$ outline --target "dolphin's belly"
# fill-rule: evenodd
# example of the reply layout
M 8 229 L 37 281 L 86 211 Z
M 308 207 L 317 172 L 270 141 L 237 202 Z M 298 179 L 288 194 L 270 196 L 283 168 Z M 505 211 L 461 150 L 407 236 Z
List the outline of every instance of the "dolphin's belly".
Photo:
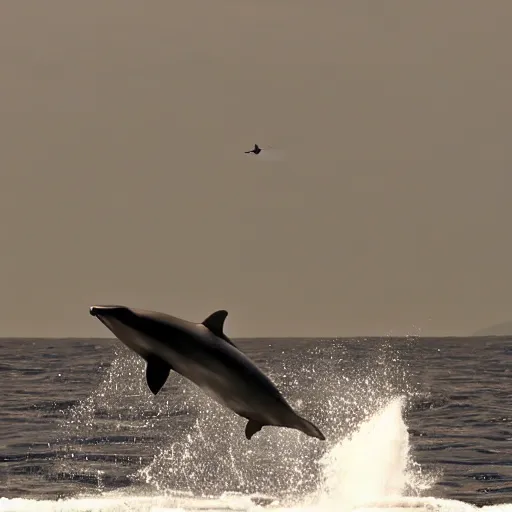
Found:
M 262 409 L 266 411 L 266 419 L 270 421 L 277 411 L 281 412 L 288 411 L 288 406 L 283 401 L 277 400 L 275 396 L 270 394 L 263 384 L 241 370 L 228 369 L 223 362 L 210 357 L 207 362 L 202 357 L 192 360 L 167 348 L 167 356 L 164 358 L 172 364 L 173 369 L 195 384 L 210 397 L 222 405 L 245 417 L 249 416 L 253 417 L 261 416 Z M 279 421 L 276 417 L 275 421 Z

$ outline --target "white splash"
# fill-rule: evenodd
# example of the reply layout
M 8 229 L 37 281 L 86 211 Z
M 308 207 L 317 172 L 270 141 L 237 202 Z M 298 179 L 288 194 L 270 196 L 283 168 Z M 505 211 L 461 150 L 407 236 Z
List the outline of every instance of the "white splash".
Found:
M 185 493 L 167 493 L 157 496 L 140 496 L 112 492 L 93 497 L 85 497 L 53 501 L 48 500 L 0 499 L 0 511 L 11 512 L 83 512 L 87 511 L 108 512 L 126 511 L 141 512 L 204 512 L 224 510 L 247 512 L 260 512 L 265 509 L 271 512 L 363 512 L 394 511 L 465 512 L 474 511 L 501 512 L 512 511 L 512 504 L 479 508 L 459 501 L 415 496 L 419 491 L 428 489 L 433 482 L 422 478 L 411 458 L 407 429 L 402 417 L 403 398 L 395 398 L 359 426 L 356 431 L 331 447 L 321 459 L 323 481 L 318 491 L 306 497 L 295 496 L 295 504 L 286 505 L 275 502 L 263 507 L 257 504 L 256 496 L 247 494 L 227 493 L 214 497 L 198 497 Z
M 319 505 L 323 506 L 336 503 L 342 503 L 344 509 L 349 510 L 364 503 L 390 497 L 401 497 L 411 482 L 407 471 L 409 466 L 409 447 L 407 427 L 403 421 L 401 413 L 403 403 L 401 399 L 395 399 L 380 411 L 360 426 L 359 430 L 333 447 L 321 460 L 325 480 L 319 496 Z

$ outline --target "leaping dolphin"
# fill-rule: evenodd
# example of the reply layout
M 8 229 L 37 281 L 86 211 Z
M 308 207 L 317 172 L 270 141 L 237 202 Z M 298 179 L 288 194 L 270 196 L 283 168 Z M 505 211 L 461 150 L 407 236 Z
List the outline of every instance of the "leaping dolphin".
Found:
M 90 314 L 96 317 L 123 343 L 146 360 L 146 380 L 151 391 L 156 395 L 164 385 L 172 369 L 194 383 L 213 399 L 248 420 L 244 433 L 248 440 L 264 426 L 269 425 L 285 427 L 300 430 L 309 436 L 324 440 L 324 436 L 316 426 L 296 414 L 272 382 L 223 332 L 227 311 L 221 310 L 214 312 L 201 323 L 194 323 L 162 313 L 134 309 L 119 305 L 90 306 Z

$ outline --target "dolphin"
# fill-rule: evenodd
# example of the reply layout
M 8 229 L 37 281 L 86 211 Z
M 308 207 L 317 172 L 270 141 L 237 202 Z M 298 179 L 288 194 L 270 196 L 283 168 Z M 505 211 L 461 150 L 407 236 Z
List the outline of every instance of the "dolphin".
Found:
M 130 308 L 120 305 L 90 306 L 90 314 L 98 319 L 122 342 L 146 361 L 146 380 L 150 390 L 156 395 L 164 385 L 172 369 L 199 386 L 204 392 L 219 403 L 247 420 L 245 435 L 248 440 L 264 426 L 279 426 L 298 430 L 312 437 L 325 440 L 324 435 L 317 427 L 294 411 L 271 381 L 224 333 L 224 322 L 228 314 L 224 309 L 214 312 L 201 323 L 195 323 L 162 313 Z

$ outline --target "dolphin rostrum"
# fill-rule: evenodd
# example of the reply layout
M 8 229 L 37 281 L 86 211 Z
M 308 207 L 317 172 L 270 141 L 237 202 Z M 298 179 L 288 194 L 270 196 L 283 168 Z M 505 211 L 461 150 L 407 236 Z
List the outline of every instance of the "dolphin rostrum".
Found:
M 119 305 L 91 306 L 90 314 L 98 318 L 123 343 L 146 360 L 146 380 L 151 391 L 156 395 L 163 386 L 172 369 L 194 383 L 216 401 L 249 420 L 244 431 L 248 440 L 265 425 L 280 426 L 300 430 L 309 436 L 324 440 L 324 436 L 316 426 L 296 414 L 272 382 L 222 331 L 228 313 L 224 310 L 215 311 L 201 323 L 194 323 L 162 313 L 134 309 Z

